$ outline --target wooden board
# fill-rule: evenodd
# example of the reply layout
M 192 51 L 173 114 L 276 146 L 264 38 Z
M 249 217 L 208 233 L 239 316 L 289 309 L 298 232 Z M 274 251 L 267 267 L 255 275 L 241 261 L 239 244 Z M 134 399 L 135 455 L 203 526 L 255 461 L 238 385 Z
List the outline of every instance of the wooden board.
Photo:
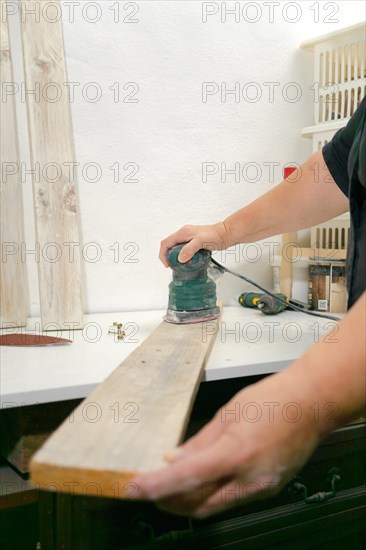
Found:
M 19 327 L 27 322 L 27 279 L 25 263 L 21 261 L 21 247 L 24 243 L 24 231 L 18 136 L 14 95 L 11 95 L 11 83 L 14 81 L 7 19 L 5 9 L 1 9 L 0 63 L 1 95 L 0 99 L 1 149 L 1 228 L 2 255 L 0 266 L 0 281 L 1 325 L 11 324 Z M 1 8 L 4 8 L 3 0 L 1 0 Z
M 83 318 L 81 243 L 79 228 L 78 204 L 72 164 L 75 160 L 71 128 L 70 105 L 66 87 L 63 83 L 68 82 L 65 65 L 62 26 L 61 20 L 55 23 L 57 13 L 48 13 L 46 19 L 42 14 L 42 2 L 35 0 L 26 0 L 20 3 L 22 12 L 21 24 L 26 90 L 36 90 L 36 94 L 26 94 L 30 145 L 32 166 L 36 171 L 36 177 L 33 177 L 33 189 L 35 210 L 36 238 L 40 248 L 38 268 L 41 312 L 43 328 L 49 323 L 56 323 L 60 328 L 69 329 L 71 323 L 76 323 L 75 328 L 82 328 Z M 31 15 L 31 10 L 36 10 L 37 16 Z M 53 6 L 60 4 L 58 0 L 54 0 Z
M 346 277 L 339 277 L 337 282 L 333 282 L 333 278 L 331 285 L 330 308 L 330 312 L 335 313 L 346 312 L 347 308 L 347 298 Z
M 293 231 L 282 235 L 281 261 L 280 270 L 280 292 L 290 298 L 292 297 L 293 269 L 291 252 L 294 248 L 289 245 L 296 242 L 296 235 Z
M 218 320 L 188 325 L 175 325 L 164 322 L 101 384 L 91 394 L 60 427 L 34 456 L 30 465 L 32 483 L 43 488 L 52 488 L 59 491 L 122 498 L 128 498 L 133 488 L 128 482 L 139 472 L 158 468 L 164 465 L 164 454 L 176 446 L 182 439 L 208 354 L 218 328 Z

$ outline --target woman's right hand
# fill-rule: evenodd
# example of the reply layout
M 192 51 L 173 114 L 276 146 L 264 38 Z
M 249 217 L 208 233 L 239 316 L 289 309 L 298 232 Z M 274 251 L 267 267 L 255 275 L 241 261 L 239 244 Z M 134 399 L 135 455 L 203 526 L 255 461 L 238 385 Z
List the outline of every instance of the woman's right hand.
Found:
M 186 225 L 162 241 L 159 255 L 160 259 L 165 266 L 169 268 L 166 256 L 168 249 L 177 244 L 183 243 L 187 243 L 182 249 L 178 258 L 180 262 L 184 263 L 190 260 L 198 250 L 202 249 L 215 250 L 222 250 L 234 244 L 230 240 L 227 227 L 223 221 L 219 223 L 210 225 Z

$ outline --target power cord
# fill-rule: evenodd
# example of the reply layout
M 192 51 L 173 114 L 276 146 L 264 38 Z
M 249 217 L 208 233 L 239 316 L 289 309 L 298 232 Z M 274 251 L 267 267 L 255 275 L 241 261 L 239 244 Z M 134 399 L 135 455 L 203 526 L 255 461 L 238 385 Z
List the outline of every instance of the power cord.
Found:
M 305 310 L 300 307 L 286 301 L 279 297 L 275 294 L 269 291 L 257 283 L 250 279 L 242 275 L 237 273 L 222 265 L 213 258 L 211 256 L 211 262 L 223 272 L 226 272 L 245 281 L 250 284 L 254 286 L 266 294 L 267 294 L 284 304 L 289 308 L 307 315 L 313 316 L 330 319 L 336 321 L 340 321 L 340 318 L 334 316 L 318 313 L 311 311 Z

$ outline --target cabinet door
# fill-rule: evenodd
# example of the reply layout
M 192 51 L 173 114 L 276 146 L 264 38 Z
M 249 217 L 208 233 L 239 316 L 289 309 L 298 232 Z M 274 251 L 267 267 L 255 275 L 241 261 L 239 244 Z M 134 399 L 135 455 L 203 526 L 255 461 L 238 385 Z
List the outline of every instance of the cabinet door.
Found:
M 35 550 L 36 546 L 39 541 L 38 524 L 38 505 L 36 501 L 32 503 L 0 510 L 0 550 L 13 550 L 17 549 L 26 550 Z
M 119 500 L 58 494 L 56 519 L 57 539 L 56 550 L 117 550 L 124 546 L 124 539 L 130 537 L 140 542 L 144 540 L 131 534 L 130 523 L 131 511 L 129 503 Z M 138 504 L 133 509 L 133 516 L 138 508 Z

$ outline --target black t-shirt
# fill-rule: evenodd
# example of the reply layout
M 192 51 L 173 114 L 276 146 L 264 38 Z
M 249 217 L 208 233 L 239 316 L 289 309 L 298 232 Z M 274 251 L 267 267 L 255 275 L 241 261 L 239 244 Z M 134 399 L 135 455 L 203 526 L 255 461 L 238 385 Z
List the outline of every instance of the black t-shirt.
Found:
M 328 168 L 333 178 L 345 195 L 349 198 L 351 219 L 350 237 L 348 242 L 347 259 L 348 308 L 352 306 L 366 289 L 366 97 L 364 97 L 358 108 L 346 126 L 338 131 L 330 142 L 323 147 L 322 152 Z

